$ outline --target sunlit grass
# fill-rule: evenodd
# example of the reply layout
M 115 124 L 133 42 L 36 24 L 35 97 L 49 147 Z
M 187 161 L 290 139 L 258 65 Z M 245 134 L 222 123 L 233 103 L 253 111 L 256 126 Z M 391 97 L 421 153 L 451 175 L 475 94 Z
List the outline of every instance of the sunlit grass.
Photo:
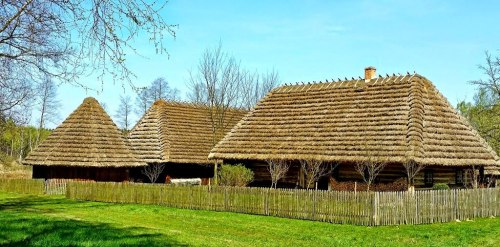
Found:
M 201 246 L 496 246 L 500 241 L 500 219 L 483 219 L 472 222 L 458 222 L 441 224 L 410 226 L 368 227 L 330 224 L 326 223 L 239 214 L 166 208 L 162 206 L 146 205 L 116 204 L 71 201 L 62 197 L 30 196 L 0 192 L 0 245 L 29 245 L 50 246 L 54 245 L 107 246 L 128 245 L 151 246 L 173 246 L 178 245 Z

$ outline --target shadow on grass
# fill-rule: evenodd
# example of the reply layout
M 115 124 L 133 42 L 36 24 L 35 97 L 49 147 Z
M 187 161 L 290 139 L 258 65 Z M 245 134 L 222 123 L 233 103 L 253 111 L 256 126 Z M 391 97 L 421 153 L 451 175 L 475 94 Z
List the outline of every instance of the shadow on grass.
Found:
M 27 196 L 15 198 L 6 198 L 0 199 L 0 246 L 25 246 L 29 245 L 48 246 L 178 246 L 183 245 L 174 239 L 171 239 L 164 235 L 156 233 L 152 233 L 150 229 L 137 227 L 117 228 L 105 223 L 90 223 L 73 219 L 63 219 L 44 215 L 39 213 L 49 213 L 54 210 L 58 211 L 63 209 L 62 204 L 66 207 L 71 207 L 72 202 L 64 199 Z M 92 207 L 96 206 L 89 203 L 88 206 Z M 82 206 L 75 203 L 74 206 Z

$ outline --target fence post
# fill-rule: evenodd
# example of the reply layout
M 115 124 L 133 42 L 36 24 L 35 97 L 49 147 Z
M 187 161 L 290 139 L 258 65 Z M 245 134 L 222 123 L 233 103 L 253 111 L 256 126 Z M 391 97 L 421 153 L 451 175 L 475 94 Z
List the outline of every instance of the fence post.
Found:
M 379 225 L 378 222 L 378 212 L 379 196 L 379 192 L 373 192 L 374 197 L 373 204 L 373 225 Z
M 270 215 L 269 212 L 269 198 L 270 188 L 266 188 L 264 192 L 265 192 L 264 197 L 264 209 L 265 215 Z
M 310 219 L 314 220 L 316 219 L 316 215 L 317 201 L 317 195 L 318 191 L 316 190 L 314 190 L 313 193 L 313 203 L 312 214 L 312 218 Z
M 458 191 L 456 188 L 454 191 L 453 189 L 454 200 L 453 198 L 454 202 L 453 202 L 454 204 L 454 212 L 455 220 L 459 219 L 458 200 Z
M 227 205 L 228 203 L 227 192 L 227 188 L 228 187 L 224 186 L 224 211 L 227 211 L 228 205 Z

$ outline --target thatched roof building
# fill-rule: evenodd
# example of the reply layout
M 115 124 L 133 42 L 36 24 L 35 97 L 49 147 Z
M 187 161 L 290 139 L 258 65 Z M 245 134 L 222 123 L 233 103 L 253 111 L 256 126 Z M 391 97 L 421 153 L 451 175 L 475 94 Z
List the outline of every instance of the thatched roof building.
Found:
M 146 164 L 138 160 L 132 151 L 127 140 L 95 98 L 89 98 L 85 99 L 81 105 L 59 126 L 34 150 L 24 159 L 23 164 L 27 165 L 63 167 L 94 167 L 96 168 L 140 167 Z
M 214 139 L 212 136 L 212 126 L 207 107 L 190 103 L 170 102 L 162 100 L 157 100 L 150 108 L 131 131 L 129 134 L 129 140 L 141 161 L 149 163 L 167 163 L 190 164 L 213 164 L 213 161 L 209 161 L 207 157 L 211 149 L 214 145 Z M 224 125 L 226 134 L 243 117 L 246 112 L 241 110 L 229 109 L 226 114 Z
M 480 165 L 478 166 L 499 165 L 499 158 L 492 149 L 458 113 L 428 79 L 418 74 L 376 77 L 368 75 L 366 79 L 356 79 L 282 86 L 275 89 L 259 102 L 255 109 L 245 116 L 237 125 L 211 152 L 209 157 L 213 159 L 236 160 L 261 160 L 276 159 L 299 160 L 309 159 L 336 162 L 355 162 L 370 159 L 393 163 L 412 161 L 425 165 L 454 166 Z M 366 73 L 375 72 L 374 68 L 367 68 Z

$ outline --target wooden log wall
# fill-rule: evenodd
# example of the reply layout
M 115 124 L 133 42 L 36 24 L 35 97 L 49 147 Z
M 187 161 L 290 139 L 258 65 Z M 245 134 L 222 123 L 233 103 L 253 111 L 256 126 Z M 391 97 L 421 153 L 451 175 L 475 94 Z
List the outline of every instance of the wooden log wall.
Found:
M 37 165 L 33 167 L 33 173 L 32 177 L 36 179 L 40 178 L 47 179 L 81 179 L 85 180 L 106 181 L 120 182 L 129 180 L 129 168 L 121 167 L 116 168 L 114 167 L 78 167 L 56 166 L 43 166 Z
M 420 188 L 432 187 L 433 184 L 440 183 L 444 183 L 454 188 L 463 188 L 467 182 L 467 176 L 465 171 L 469 167 L 456 167 L 434 166 L 429 166 L 420 171 L 414 178 L 415 187 Z M 270 175 L 267 169 L 267 163 L 263 161 L 253 160 L 233 160 L 224 162 L 231 164 L 243 164 L 254 172 L 254 181 L 250 186 L 259 186 L 266 187 L 270 185 Z M 406 178 L 406 173 L 404 167 L 400 164 L 389 164 L 384 168 L 376 178 L 375 183 L 391 183 L 401 178 Z M 299 163 L 297 162 L 292 162 L 292 165 L 285 178 L 278 182 L 278 186 L 289 188 L 302 188 L 304 185 Z M 339 164 L 332 173 L 333 178 L 338 181 L 353 181 L 362 182 L 363 180 L 358 171 L 356 171 L 354 164 Z M 426 170 L 431 171 L 433 179 L 433 183 L 427 186 L 424 180 Z M 463 175 L 463 183 L 457 183 L 457 173 L 459 170 Z

